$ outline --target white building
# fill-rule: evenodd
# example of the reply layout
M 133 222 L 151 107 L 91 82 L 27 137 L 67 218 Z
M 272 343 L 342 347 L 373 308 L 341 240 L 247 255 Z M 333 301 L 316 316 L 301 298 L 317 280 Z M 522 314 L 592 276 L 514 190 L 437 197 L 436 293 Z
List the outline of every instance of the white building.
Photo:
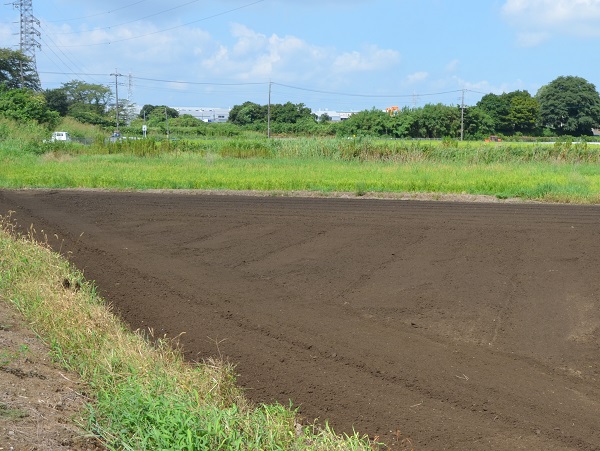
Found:
M 356 113 L 355 111 L 340 112 L 329 110 L 318 110 L 312 112 L 319 118 L 324 115 L 330 116 L 332 122 L 336 122 L 343 121 L 347 119 L 352 115 Z
M 179 112 L 180 116 L 186 115 L 190 115 L 205 122 L 219 122 L 217 123 L 227 122 L 229 115 L 230 109 L 221 108 L 213 107 L 171 107 Z

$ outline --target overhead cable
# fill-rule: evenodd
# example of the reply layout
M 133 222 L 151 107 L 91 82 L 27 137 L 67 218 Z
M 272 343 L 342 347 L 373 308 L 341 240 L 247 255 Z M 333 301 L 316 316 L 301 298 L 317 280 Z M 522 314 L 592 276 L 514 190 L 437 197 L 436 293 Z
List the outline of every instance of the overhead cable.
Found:
M 63 22 L 79 20 L 95 17 L 110 14 L 116 11 L 117 11 L 131 7 L 144 2 L 148 0 L 141 0 L 130 4 L 116 8 L 112 10 L 100 13 L 93 14 L 91 15 L 74 18 L 64 19 L 63 18 L 55 20 L 47 20 L 47 22 Z
M 224 15 L 264 2 L 266 0 L 257 0 L 257 1 L 231 9 L 209 16 L 182 24 L 148 33 L 140 35 L 119 39 L 97 43 L 89 44 L 77 44 L 65 46 L 63 47 L 87 47 L 105 45 L 110 45 L 116 43 L 128 41 L 158 34 L 170 31 L 200 22 Z

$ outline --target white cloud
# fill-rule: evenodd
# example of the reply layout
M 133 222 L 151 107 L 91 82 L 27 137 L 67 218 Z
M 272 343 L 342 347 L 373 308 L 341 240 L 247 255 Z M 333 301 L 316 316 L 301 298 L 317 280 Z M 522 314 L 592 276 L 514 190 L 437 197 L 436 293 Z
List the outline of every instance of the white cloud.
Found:
M 427 72 L 420 71 L 422 72 L 418 72 L 408 75 L 406 79 L 406 82 L 410 84 L 425 80 L 430 76 Z
M 233 37 L 237 39 L 237 41 L 233 47 L 233 54 L 243 56 L 252 53 L 260 52 L 266 47 L 268 46 L 268 40 L 267 36 L 253 31 L 246 26 L 235 22 L 231 27 L 231 33 Z
M 446 65 L 445 70 L 448 72 L 454 72 L 458 69 L 460 61 L 457 59 L 455 59 L 451 61 Z
M 202 68 L 210 70 L 213 75 L 236 74 L 235 78 L 245 81 L 264 81 L 270 78 L 276 78 L 283 81 L 315 80 L 335 74 L 344 74 L 382 70 L 390 67 L 399 61 L 399 54 L 394 50 L 382 49 L 376 46 L 368 46 L 360 50 L 338 54 L 333 48 L 313 45 L 295 36 L 281 36 L 274 34 L 269 36 L 257 32 L 244 25 L 234 23 L 231 27 L 231 34 L 235 42 L 228 46 L 221 45 L 218 50 L 206 57 L 201 63 Z
M 323 48 L 311 45 L 295 36 L 279 36 L 275 34 L 268 36 L 254 31 L 244 25 L 234 23 L 231 28 L 231 34 L 235 41 L 231 46 L 219 45 L 218 50 L 207 56 L 201 63 L 202 67 L 211 70 L 214 75 L 235 74 L 234 78 L 246 81 L 264 81 L 276 75 L 285 77 L 293 74 L 312 73 L 316 67 L 321 66 L 327 61 L 327 51 Z
M 577 22 L 582 20 L 587 21 L 597 20 L 600 16 L 600 0 L 507 0 L 502 9 L 504 14 L 510 17 L 519 17 L 529 22 L 540 23 L 548 25 L 552 25 Z
M 364 47 L 362 52 L 357 51 L 347 52 L 336 57 L 333 63 L 333 69 L 339 73 L 344 73 L 381 70 L 392 67 L 400 61 L 400 56 L 397 51 L 389 49 L 381 49 L 374 45 Z
M 181 83 L 169 82 L 167 85 L 168 89 L 178 91 L 185 92 L 189 90 L 190 88 L 189 84 L 185 83 Z
M 518 90 L 529 90 L 524 84 L 522 80 L 514 80 L 516 81 L 502 83 L 498 85 L 494 85 L 487 80 L 474 81 L 470 81 L 454 76 L 452 85 L 459 86 L 464 89 L 478 93 L 490 93 L 499 94 L 506 93 Z
M 220 71 L 225 72 L 229 70 L 233 64 L 230 60 L 230 54 L 227 48 L 221 45 L 213 54 L 201 61 L 203 68 L 211 71 L 217 73 Z
M 506 20 L 521 31 L 518 38 L 519 45 L 532 46 L 540 44 L 546 40 L 553 34 L 564 34 L 585 37 L 600 37 L 600 27 L 596 26 L 600 18 L 600 0 L 506 0 L 502 8 L 502 13 Z
M 546 32 L 522 32 L 517 34 L 517 43 L 522 47 L 534 47 L 539 45 L 546 41 L 550 38 L 550 34 Z

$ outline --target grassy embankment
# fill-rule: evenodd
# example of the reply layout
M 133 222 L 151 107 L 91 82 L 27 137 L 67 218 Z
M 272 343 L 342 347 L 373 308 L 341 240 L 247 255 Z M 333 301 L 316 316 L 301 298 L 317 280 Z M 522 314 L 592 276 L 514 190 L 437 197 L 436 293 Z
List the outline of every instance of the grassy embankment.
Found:
M 184 362 L 181 354 L 170 340 L 160 339 L 151 347 L 149 338 L 132 333 L 114 316 L 89 282 L 65 260 L 45 246 L 35 243 L 30 236 L 17 236 L 5 216 L 0 227 L 0 302 L 7 301 L 18 308 L 33 328 L 51 347 L 54 359 L 67 368 L 80 374 L 87 387 L 86 394 L 90 399 L 87 412 L 82 413 L 81 425 L 97 437 L 110 449 L 127 450 L 209 450 L 223 449 L 230 450 L 372 450 L 367 438 L 336 436 L 329 427 L 299 426 L 294 410 L 280 405 L 250 405 L 236 385 L 231 366 L 215 360 L 193 365 Z
M 360 195 L 370 192 L 419 192 L 449 194 L 480 194 L 506 198 L 514 197 L 546 201 L 589 203 L 600 203 L 600 146 L 592 144 L 487 143 L 427 142 L 358 139 L 317 139 L 300 138 L 279 140 L 253 139 L 235 139 L 178 141 L 170 144 L 151 141 L 131 141 L 108 146 L 53 145 L 35 146 L 33 150 L 8 148 L 9 142 L 0 147 L 0 188 L 44 187 L 57 188 L 162 189 L 215 189 L 281 191 L 352 192 Z

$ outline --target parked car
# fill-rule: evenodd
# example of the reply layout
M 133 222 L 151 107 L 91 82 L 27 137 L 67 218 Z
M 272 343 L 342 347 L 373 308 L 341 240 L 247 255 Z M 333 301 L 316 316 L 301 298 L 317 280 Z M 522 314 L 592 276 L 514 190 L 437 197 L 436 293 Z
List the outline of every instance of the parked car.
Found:
M 71 139 L 69 132 L 59 131 L 57 132 L 53 132 L 50 141 L 52 142 L 59 141 L 63 141 L 67 142 L 72 140 Z

